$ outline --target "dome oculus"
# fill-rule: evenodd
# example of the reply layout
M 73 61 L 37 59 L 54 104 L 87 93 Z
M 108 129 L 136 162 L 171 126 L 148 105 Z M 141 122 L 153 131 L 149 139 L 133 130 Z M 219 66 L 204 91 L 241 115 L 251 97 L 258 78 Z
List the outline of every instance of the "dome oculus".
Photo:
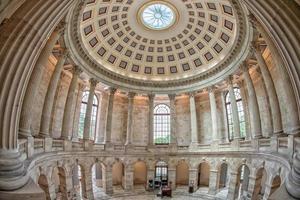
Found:
M 161 30 L 166 29 L 173 25 L 175 21 L 176 17 L 176 15 L 172 7 L 164 3 L 159 2 L 155 2 L 155 3 L 148 4 L 143 7 L 141 11 L 140 17 L 143 24 L 148 28 L 156 30 Z

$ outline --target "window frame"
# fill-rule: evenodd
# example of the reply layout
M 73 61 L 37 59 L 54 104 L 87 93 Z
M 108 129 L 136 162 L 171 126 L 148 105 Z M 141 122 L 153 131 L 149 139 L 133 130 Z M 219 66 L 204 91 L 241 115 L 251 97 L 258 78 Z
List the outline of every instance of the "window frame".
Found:
M 233 89 L 237 105 L 238 111 L 239 124 L 240 132 L 240 138 L 244 139 L 246 135 L 246 126 L 245 115 L 244 104 L 241 93 L 241 89 L 238 87 L 233 87 Z M 232 109 L 229 91 L 227 91 L 225 95 L 225 107 L 227 123 L 228 133 L 228 137 L 229 141 L 232 141 L 234 137 L 234 125 Z M 237 96 L 236 92 L 238 92 L 238 95 L 240 96 Z M 242 127 L 245 130 L 243 131 L 242 132 Z M 240 119 L 243 117 L 243 120 Z M 226 100 L 229 99 L 228 101 Z M 230 110 L 230 114 L 229 112 Z
M 171 111 L 170 106 L 164 103 L 158 103 L 153 109 L 153 143 L 156 145 L 169 145 L 171 140 Z M 159 108 L 157 107 L 162 106 L 163 106 L 167 108 L 167 112 L 163 113 L 156 112 Z M 155 141 L 159 138 L 163 138 L 165 137 L 169 137 L 167 142 L 157 142 Z M 158 129 L 157 125 L 160 125 L 159 130 L 156 129 Z
M 78 138 L 82 139 L 83 138 L 84 130 L 84 124 L 87 106 L 88 102 L 89 92 L 88 90 L 84 91 L 83 91 L 81 99 L 80 110 L 79 116 L 78 131 Z M 94 93 L 92 108 L 91 117 L 89 139 L 91 140 L 95 140 L 96 138 L 97 125 L 99 106 L 99 100 L 98 96 Z M 81 108 L 84 104 L 85 108 Z M 80 116 L 82 115 L 83 112 L 84 114 L 84 116 Z M 79 132 L 82 131 L 82 133 Z M 96 100 L 96 104 L 95 102 Z

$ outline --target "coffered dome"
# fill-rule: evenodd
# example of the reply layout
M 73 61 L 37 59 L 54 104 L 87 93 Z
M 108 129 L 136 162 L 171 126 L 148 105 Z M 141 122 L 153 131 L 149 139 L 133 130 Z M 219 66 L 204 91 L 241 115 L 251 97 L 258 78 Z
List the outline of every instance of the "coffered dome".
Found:
M 80 61 L 81 65 L 90 73 L 107 83 L 130 89 L 168 91 L 176 89 L 182 90 L 199 89 L 200 85 L 213 81 L 217 81 L 220 74 L 224 75 L 229 70 L 238 66 L 238 59 L 245 55 L 245 50 L 241 49 L 247 45 L 247 31 L 243 27 L 245 22 L 243 12 L 238 2 L 225 0 L 194 0 L 158 1 L 140 0 L 136 1 L 130 0 L 91 0 L 80 6 L 76 17 L 77 23 L 72 34 L 77 38 L 78 42 L 72 49 L 76 52 L 74 60 Z

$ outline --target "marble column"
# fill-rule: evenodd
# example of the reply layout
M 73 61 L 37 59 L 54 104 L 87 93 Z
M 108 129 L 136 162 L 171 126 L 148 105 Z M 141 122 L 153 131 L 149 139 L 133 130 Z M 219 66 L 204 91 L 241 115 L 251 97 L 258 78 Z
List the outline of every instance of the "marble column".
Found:
M 237 189 L 237 175 L 239 175 L 235 172 L 231 172 L 230 175 L 230 179 L 228 191 L 227 198 L 227 200 L 235 200 L 235 193 Z
M 236 98 L 234 92 L 233 84 L 232 81 L 232 77 L 229 77 L 227 83 L 228 81 L 228 88 L 230 99 L 231 106 L 233 119 L 233 139 L 239 139 L 241 138 L 240 129 L 240 124 L 238 110 Z
M 294 155 L 292 169 L 288 176 L 285 184 L 286 186 L 286 188 L 289 194 L 296 198 L 298 198 L 300 199 L 300 162 L 300 155 L 299 150 L 300 152 L 299 146 L 298 149 L 295 150 L 296 152 Z
M 85 190 L 85 194 L 83 195 L 86 199 L 93 200 L 94 198 L 93 188 L 92 177 L 92 173 L 91 169 L 87 170 L 84 170 L 84 180 Z
M 250 120 L 251 134 L 252 132 L 252 138 L 260 138 L 262 137 L 261 128 L 261 123 L 259 109 L 258 103 L 255 91 L 254 86 L 249 73 L 247 64 L 248 63 L 244 62 L 241 68 L 243 72 L 243 76 L 245 81 L 248 93 L 248 99 L 249 107 L 248 105 L 249 110 Z
M 131 167 L 126 167 L 125 172 L 124 183 L 125 181 L 124 185 L 124 189 L 127 191 L 133 190 L 133 186 L 134 186 L 133 182 L 134 176 L 133 168 Z
M 104 143 L 107 144 L 111 143 L 111 139 L 112 123 L 113 106 L 114 102 L 114 97 L 116 90 L 115 88 L 110 88 L 109 91 L 109 95 L 108 106 L 106 119 L 107 119 L 105 135 L 104 139 Z
M 152 180 L 154 185 L 155 170 L 155 169 L 150 166 L 151 167 L 147 168 L 147 176 L 146 189 L 150 189 L 149 186 L 149 181 Z
M 73 74 L 70 85 L 68 91 L 68 93 L 65 105 L 63 118 L 62 129 L 61 138 L 67 140 L 69 140 L 71 136 L 72 126 L 73 122 L 72 124 L 71 116 L 73 115 L 73 109 L 75 101 L 75 93 L 78 83 L 79 74 L 83 71 L 78 67 L 76 65 L 73 70 Z
M 55 200 L 56 198 L 55 184 L 51 181 L 49 181 L 48 184 L 49 195 L 51 200 Z
M 83 139 L 86 140 L 90 140 L 91 136 L 90 138 L 91 119 L 92 115 L 93 103 L 95 93 L 95 89 L 98 82 L 94 79 L 90 79 L 90 87 L 88 99 L 86 111 L 85 116 L 84 124 Z
M 172 182 L 172 186 L 171 186 L 173 191 L 174 189 L 175 191 L 176 185 L 176 167 L 174 168 L 168 168 L 168 181 L 171 182 Z
M 288 124 L 284 128 L 284 132 L 288 134 L 295 135 L 299 135 L 300 131 L 300 122 L 299 118 L 297 105 L 295 93 L 294 93 L 291 81 L 287 71 L 281 55 L 280 54 L 277 47 L 274 44 L 268 33 L 261 24 L 254 18 L 251 19 L 257 29 L 263 37 L 267 45 L 270 50 L 272 57 L 274 61 L 274 67 L 279 75 L 280 73 L 280 77 L 277 81 L 277 85 L 274 81 L 278 95 L 280 95 L 282 99 L 281 100 L 282 104 L 281 107 L 288 115 Z
M 174 94 L 169 94 L 168 97 L 169 95 L 170 105 L 170 144 L 176 145 L 177 147 L 177 141 L 176 124 L 176 116 L 175 99 L 176 95 Z
M 127 121 L 127 125 L 126 140 L 125 145 L 128 145 L 132 144 L 133 130 L 133 113 L 134 99 L 135 93 L 131 92 L 129 92 L 128 97 L 128 110 Z
M 59 187 L 63 187 L 63 189 L 61 189 L 65 192 L 62 193 L 62 199 L 69 199 L 73 196 L 74 192 L 74 190 L 72 180 L 72 174 L 65 175 L 64 173 L 59 175 L 61 176 L 60 177 L 64 179 L 65 179 L 65 185 Z
M 217 128 L 218 127 L 217 120 L 217 110 L 215 94 L 214 89 L 215 88 L 211 87 L 208 89 L 209 93 L 210 105 L 211 111 L 212 133 L 212 139 L 213 141 L 217 141 L 218 139 L 217 134 L 218 136 L 217 131 L 218 131 Z
M 84 90 L 86 86 L 82 83 L 79 83 L 75 106 L 73 125 L 73 128 L 72 141 L 78 141 L 78 130 L 79 124 L 80 112 L 82 100 Z
M 149 122 L 148 126 L 149 128 L 148 137 L 148 146 L 152 146 L 154 143 L 153 133 L 154 129 L 153 131 L 154 124 L 153 126 L 154 118 L 154 99 L 155 95 L 154 94 L 150 94 L 148 95 L 149 103 L 149 112 L 148 119 L 149 117 L 148 122 Z
M 226 107 L 225 92 L 224 90 L 221 95 L 221 100 L 223 113 L 224 127 L 224 131 L 222 131 L 221 141 L 225 143 L 228 142 L 229 142 L 229 132 L 227 124 L 228 124 L 227 114 Z
M 196 168 L 194 169 L 189 169 L 189 185 L 192 184 L 193 184 L 194 192 L 197 190 L 198 186 L 198 169 Z
M 268 67 L 263 57 L 260 49 L 260 45 L 258 43 L 254 43 L 254 50 L 255 56 L 263 78 L 267 91 L 266 89 L 269 99 L 269 104 L 270 102 L 272 120 L 273 132 L 276 135 L 283 133 L 282 122 L 280 108 L 278 99 L 274 84 L 270 73 L 268 69 Z
M 104 170 L 103 179 L 103 188 L 106 194 L 113 194 L 113 188 L 112 173 L 112 166 L 106 166 Z
M 197 118 L 196 108 L 195 99 L 195 95 L 194 93 L 190 93 L 189 97 L 190 107 L 190 113 L 191 129 L 191 144 L 198 144 L 198 135 Z
M 53 109 L 55 95 L 63 68 L 65 62 L 68 55 L 68 51 L 67 50 L 63 50 L 62 54 L 59 58 L 57 62 L 50 81 L 45 98 L 42 114 L 40 129 L 40 136 L 45 137 L 49 137 L 49 132 L 51 119 L 52 107 Z
M 209 185 L 209 189 L 208 193 L 211 194 L 215 194 L 217 193 L 218 185 L 218 170 L 214 169 L 212 170 L 210 170 Z
M 25 94 L 20 117 L 19 128 L 19 135 L 23 137 L 28 137 L 32 136 L 31 130 L 31 123 L 33 112 L 33 108 L 35 101 L 36 95 L 38 91 L 44 72 L 45 66 L 57 40 L 58 40 L 62 32 L 61 30 L 59 31 L 54 31 L 51 35 L 46 44 L 43 50 L 42 50 L 36 63 L 30 78 Z
M 257 195 L 255 195 L 257 192 L 256 184 L 257 180 L 256 174 L 253 174 L 253 173 L 249 175 L 249 179 L 248 190 L 248 196 L 252 198 L 250 199 L 254 199 L 257 198 Z

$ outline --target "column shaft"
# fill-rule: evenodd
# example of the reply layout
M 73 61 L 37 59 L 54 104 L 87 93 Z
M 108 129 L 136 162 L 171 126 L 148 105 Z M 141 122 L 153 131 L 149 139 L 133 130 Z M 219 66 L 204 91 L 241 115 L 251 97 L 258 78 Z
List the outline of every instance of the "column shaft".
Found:
M 218 185 L 218 171 L 216 170 L 212 170 L 210 171 L 209 184 L 209 194 L 215 194 L 217 193 Z
M 73 128 L 72 141 L 78 141 L 78 133 L 80 113 L 81 106 L 83 94 L 84 88 L 85 90 L 85 85 L 83 83 L 79 83 L 78 88 L 78 90 L 75 105 L 74 117 L 73 124 Z
M 214 141 L 218 140 L 217 135 L 217 109 L 215 95 L 214 91 L 211 87 L 209 90 L 210 107 L 211 109 L 212 128 L 212 140 Z
M 274 67 L 280 75 L 280 79 L 275 82 L 274 82 L 277 87 L 278 94 L 282 98 L 281 101 L 283 105 L 282 106 L 286 113 L 288 113 L 288 123 L 284 129 L 284 132 L 288 134 L 299 134 L 300 130 L 300 122 L 297 110 L 298 110 L 296 100 L 295 93 L 294 93 L 290 78 L 287 72 L 281 56 L 269 35 L 258 21 L 255 21 L 255 25 L 258 30 L 262 35 L 269 48 L 272 55 L 273 60 L 275 61 L 274 63 Z
M 148 138 L 148 145 L 150 146 L 154 144 L 153 131 L 154 114 L 154 95 L 150 94 L 149 96 L 148 94 L 149 102 L 149 114 L 148 118 L 149 122 L 148 127 L 149 127 Z
M 109 100 L 107 113 L 107 117 L 106 128 L 104 140 L 106 144 L 109 143 L 111 143 L 111 138 L 112 122 L 113 107 L 114 101 L 114 97 L 116 90 L 117 89 L 111 88 L 110 89 Z
M 228 191 L 227 200 L 234 200 L 235 198 L 235 194 L 237 187 L 236 189 L 237 179 L 237 173 L 233 172 L 235 173 L 232 172 L 231 173 Z
M 234 139 L 239 139 L 241 137 L 240 134 L 240 124 L 239 120 L 238 109 L 236 99 L 234 92 L 233 86 L 231 81 L 230 79 L 228 86 L 229 93 L 230 97 L 231 106 L 233 119 L 233 135 Z
M 71 119 L 73 108 L 75 97 L 75 93 L 78 83 L 78 78 L 81 71 L 78 67 L 75 67 L 73 70 L 73 74 L 70 85 L 68 91 L 68 93 L 65 105 L 63 118 L 62 129 L 61 138 L 69 140 L 71 135 L 72 127 L 72 123 Z
M 51 115 L 54 102 L 55 95 L 60 78 L 61 74 L 65 61 L 67 57 L 67 51 L 64 51 L 63 55 L 58 60 L 52 75 L 51 78 L 47 91 L 45 98 L 45 100 L 42 112 L 41 125 L 40 132 L 40 136 L 47 137 L 49 137 L 49 132 L 51 119 Z
M 177 146 L 177 141 L 176 124 L 176 113 L 175 100 L 175 96 L 176 95 L 173 94 L 169 95 L 170 103 L 170 144 L 176 144 Z
M 30 78 L 30 80 L 27 87 L 25 95 L 20 118 L 19 129 L 19 133 L 21 136 L 28 137 L 32 135 L 30 130 L 31 126 L 32 109 L 34 104 L 36 95 L 44 72 L 45 66 L 56 42 L 59 38 L 60 37 L 60 33 L 58 31 L 54 31 L 51 35 L 47 42 L 38 59 L 35 66 Z
M 131 91 L 128 95 L 128 110 L 127 121 L 127 125 L 126 140 L 125 145 L 129 145 L 132 144 L 133 130 L 133 113 L 134 99 L 135 93 L 131 93 Z
M 283 132 L 282 126 L 282 122 L 280 108 L 278 99 L 273 81 L 267 65 L 258 46 L 255 46 L 255 55 L 265 84 L 267 89 L 267 93 L 269 98 L 269 104 L 270 102 L 272 120 L 273 132 L 275 134 L 279 134 Z
M 262 137 L 261 128 L 261 122 L 260 117 L 259 108 L 255 91 L 254 86 L 249 73 L 248 68 L 246 63 L 245 62 L 243 68 L 242 66 L 244 80 L 245 80 L 248 93 L 249 109 L 250 119 L 250 123 L 252 135 L 252 138 L 258 138 Z
M 192 94 L 189 96 L 190 104 L 190 112 L 191 128 L 191 143 L 197 144 L 198 142 L 198 134 L 197 119 L 196 106 L 195 102 L 195 98 L 194 94 Z
M 84 126 L 83 139 L 86 140 L 90 140 L 91 138 L 90 136 L 91 120 L 93 105 L 94 96 L 95 92 L 95 88 L 97 84 L 97 81 L 93 79 L 91 79 L 90 82 L 90 87 L 88 99 L 86 111 L 85 115 Z

